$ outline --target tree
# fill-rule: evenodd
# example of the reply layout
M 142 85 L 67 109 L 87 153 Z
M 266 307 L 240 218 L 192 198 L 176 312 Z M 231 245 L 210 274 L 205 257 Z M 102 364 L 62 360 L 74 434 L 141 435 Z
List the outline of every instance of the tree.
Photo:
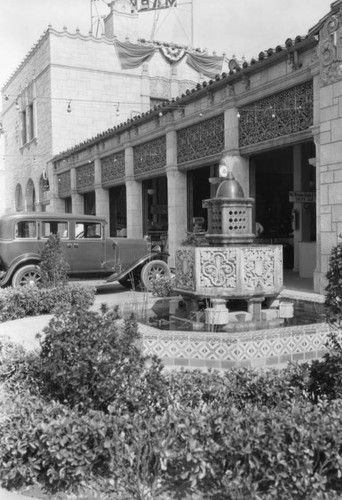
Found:
M 40 253 L 41 262 L 40 266 L 42 275 L 41 280 L 42 286 L 47 287 L 62 285 L 64 285 L 67 281 L 70 268 L 65 256 L 61 243 L 60 236 L 57 234 L 50 234 L 50 235 L 43 248 Z

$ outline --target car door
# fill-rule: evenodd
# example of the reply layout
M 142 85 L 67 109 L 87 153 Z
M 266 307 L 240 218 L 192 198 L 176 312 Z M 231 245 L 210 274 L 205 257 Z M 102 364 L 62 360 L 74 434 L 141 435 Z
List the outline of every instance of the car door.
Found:
M 103 271 L 105 259 L 105 243 L 103 229 L 101 222 L 87 221 L 79 221 L 75 220 L 75 230 L 73 235 L 73 239 L 69 241 L 69 246 L 72 250 L 71 271 L 73 273 L 81 274 L 86 273 L 97 273 Z

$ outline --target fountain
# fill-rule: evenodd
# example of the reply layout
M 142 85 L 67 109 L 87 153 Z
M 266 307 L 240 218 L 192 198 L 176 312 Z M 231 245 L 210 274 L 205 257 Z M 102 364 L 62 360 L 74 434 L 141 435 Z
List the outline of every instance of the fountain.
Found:
M 200 303 L 206 303 L 204 311 L 204 323 L 225 331 L 231 332 L 279 326 L 283 321 L 279 312 L 279 302 L 274 300 L 283 288 L 283 258 L 281 245 L 258 244 L 252 228 L 252 218 L 254 199 L 245 197 L 242 187 L 229 170 L 223 166 L 225 177 L 218 178 L 219 185 L 214 198 L 203 201 L 203 205 L 208 211 L 208 231 L 205 235 L 207 246 L 183 246 L 177 248 L 175 261 L 176 275 L 175 291 L 181 295 L 186 305 L 187 314 L 198 322 Z M 227 307 L 227 301 L 231 304 L 245 304 L 245 309 L 230 312 Z M 266 303 L 271 304 L 270 308 L 262 308 Z

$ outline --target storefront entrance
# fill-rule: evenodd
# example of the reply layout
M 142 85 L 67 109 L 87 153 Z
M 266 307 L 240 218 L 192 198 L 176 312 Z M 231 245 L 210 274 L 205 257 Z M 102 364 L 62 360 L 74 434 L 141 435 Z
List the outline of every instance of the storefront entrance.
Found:
M 144 234 L 149 236 L 152 246 L 158 245 L 161 246 L 162 250 L 167 250 L 168 234 L 168 207 L 167 184 L 167 177 L 160 177 L 143 181 L 143 196 L 144 218 Z
M 209 181 L 209 178 L 214 176 L 212 167 L 208 166 L 189 171 L 188 174 L 188 232 L 203 232 L 207 230 L 207 209 L 202 207 L 203 200 L 211 198 L 211 185 Z
M 310 163 L 310 158 L 315 157 L 315 149 L 312 141 L 294 146 L 256 155 L 250 160 L 251 170 L 251 196 L 255 198 L 255 223 L 262 226 L 262 231 L 258 236 L 258 240 L 265 243 L 282 244 L 283 248 L 284 268 L 296 270 L 305 277 L 311 277 L 315 266 L 316 216 L 315 191 L 315 169 Z M 303 252 L 310 253 L 311 262 L 308 266 L 308 256 L 306 263 L 300 262 Z M 308 268 L 305 272 L 304 265 Z
M 110 237 L 127 237 L 127 224 L 126 201 L 126 189 L 125 185 L 114 187 L 109 189 L 109 195 L 110 217 L 109 225 L 110 227 Z

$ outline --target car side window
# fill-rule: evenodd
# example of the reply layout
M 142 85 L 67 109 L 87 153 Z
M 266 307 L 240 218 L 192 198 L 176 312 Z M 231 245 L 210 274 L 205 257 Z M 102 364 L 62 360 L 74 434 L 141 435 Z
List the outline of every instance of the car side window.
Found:
M 37 237 L 37 228 L 36 221 L 20 221 L 16 223 L 15 230 L 15 238 L 27 238 L 36 239 Z
M 48 238 L 50 234 L 59 234 L 59 235 L 61 239 L 68 238 L 69 234 L 68 225 L 68 223 L 64 221 L 42 221 L 41 228 L 41 237 L 44 238 Z
M 77 222 L 76 225 L 75 234 L 76 238 L 80 239 L 84 239 L 101 238 L 101 224 L 99 223 L 87 223 L 89 222 L 81 223 Z

